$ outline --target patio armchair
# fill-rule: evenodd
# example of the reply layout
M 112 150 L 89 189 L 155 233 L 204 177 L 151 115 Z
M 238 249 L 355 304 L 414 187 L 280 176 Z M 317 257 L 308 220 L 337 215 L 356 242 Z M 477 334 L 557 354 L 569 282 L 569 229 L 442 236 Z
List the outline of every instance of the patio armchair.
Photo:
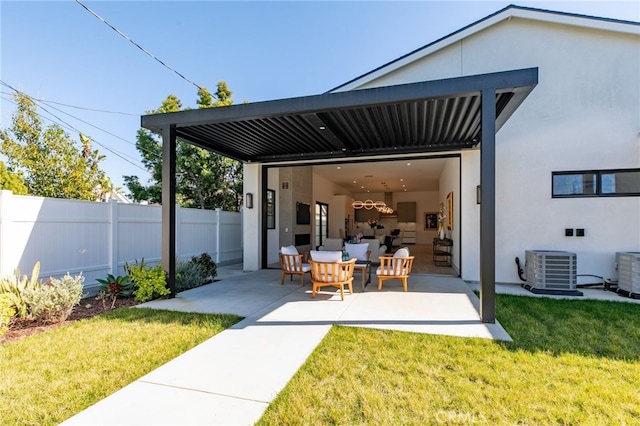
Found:
M 383 280 L 398 280 L 402 281 L 404 293 L 408 291 L 407 286 L 407 280 L 410 275 L 414 257 L 409 255 L 409 250 L 406 248 L 401 248 L 392 256 L 380 256 L 380 266 L 376 269 L 376 274 L 378 278 L 378 292 L 382 289 Z
M 311 251 L 310 263 L 311 268 L 312 290 L 312 298 L 315 298 L 316 293 L 323 287 L 329 286 L 339 288 L 341 296 L 341 300 L 344 301 L 344 287 L 347 286 L 350 294 L 354 294 L 352 286 L 354 268 L 356 260 L 355 258 L 346 261 L 342 261 L 342 251 Z
M 311 268 L 308 263 L 304 263 L 304 255 L 299 253 L 295 246 L 293 246 L 281 247 L 280 258 L 282 272 L 281 283 L 282 286 L 284 283 L 285 276 L 289 275 L 292 282 L 294 275 L 299 275 L 301 280 L 301 285 L 304 286 L 304 275 L 311 272 Z

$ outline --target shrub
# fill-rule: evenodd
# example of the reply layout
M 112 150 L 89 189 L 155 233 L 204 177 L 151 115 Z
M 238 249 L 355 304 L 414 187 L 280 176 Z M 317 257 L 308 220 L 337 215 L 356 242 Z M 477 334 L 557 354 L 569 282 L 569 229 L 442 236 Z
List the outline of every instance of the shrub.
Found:
M 217 274 L 217 266 L 209 254 L 205 252 L 199 256 L 195 256 L 191 258 L 191 262 L 200 265 L 204 271 L 205 275 L 205 279 L 206 278 L 214 279 Z
M 8 294 L 16 311 L 17 316 L 23 318 L 28 315 L 28 305 L 25 299 L 25 294 L 39 287 L 38 279 L 40 268 L 40 263 L 36 262 L 32 271 L 31 280 L 26 275 L 21 276 L 20 270 L 16 269 L 13 275 L 0 278 L 0 294 Z
M 118 296 L 129 297 L 133 294 L 134 288 L 134 284 L 129 276 L 118 276 L 116 277 L 110 274 L 104 279 L 97 279 L 97 282 L 100 283 L 100 288 L 99 297 L 103 302 L 103 306 L 106 311 L 105 301 L 109 298 L 111 301 L 111 309 L 113 309 Z
M 55 323 L 65 321 L 71 313 L 74 306 L 78 304 L 82 297 L 82 293 L 84 278 L 81 273 L 73 278 L 67 273 L 62 279 L 52 278 L 25 293 L 25 299 L 27 302 L 30 315 L 33 319 L 41 321 L 45 323 Z
M 6 293 L 2 293 L 0 296 L 0 337 L 6 332 L 8 328 L 8 324 L 12 317 L 16 314 L 16 310 L 14 302 L 10 294 Z
M 205 270 L 202 265 L 191 260 L 186 262 L 184 261 L 178 262 L 176 266 L 176 276 L 175 280 L 176 292 L 188 290 L 202 285 L 209 275 Z
M 166 285 L 166 277 L 161 265 L 159 264 L 151 268 L 144 264 L 144 258 L 141 263 L 133 265 L 126 264 L 126 268 L 132 281 L 134 282 L 135 286 L 133 293 L 136 301 L 144 302 L 158 298 L 169 294 L 170 292 Z

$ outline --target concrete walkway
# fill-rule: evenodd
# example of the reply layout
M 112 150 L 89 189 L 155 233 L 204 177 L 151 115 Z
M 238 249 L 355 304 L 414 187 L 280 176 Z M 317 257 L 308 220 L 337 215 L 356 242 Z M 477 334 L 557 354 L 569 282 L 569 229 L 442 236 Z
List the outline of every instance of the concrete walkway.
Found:
M 140 306 L 189 312 L 218 313 L 233 313 L 246 318 L 242 321 L 139 379 L 63 423 L 67 425 L 131 424 L 142 425 L 220 425 L 253 424 L 299 368 L 334 324 L 427 333 L 511 340 L 500 324 L 482 324 L 479 318 L 477 298 L 468 285 L 458 278 L 437 276 L 413 275 L 409 281 L 409 293 L 404 293 L 399 282 L 387 282 L 379 293 L 371 283 L 364 293 L 354 284 L 355 295 L 345 295 L 344 302 L 336 292 L 321 292 L 312 300 L 309 282 L 302 288 L 297 280 L 280 285 L 280 270 L 269 270 L 247 273 L 232 268 L 221 268 L 218 282 L 182 293 L 176 299 L 155 301 Z

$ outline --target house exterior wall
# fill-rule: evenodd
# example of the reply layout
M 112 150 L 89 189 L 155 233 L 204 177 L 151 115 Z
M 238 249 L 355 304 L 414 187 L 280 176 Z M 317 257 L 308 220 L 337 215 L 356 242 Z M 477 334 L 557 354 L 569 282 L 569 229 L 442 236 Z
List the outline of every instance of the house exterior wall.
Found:
M 245 163 L 243 166 L 243 188 L 245 200 L 247 192 L 254 194 L 254 208 L 250 209 L 242 207 L 242 216 L 244 225 L 243 234 L 243 270 L 248 271 L 255 271 L 261 269 L 262 237 L 262 203 L 260 195 L 262 188 L 262 165 L 259 163 Z
M 628 168 L 639 168 L 640 150 L 640 39 L 639 35 L 519 18 L 515 18 L 498 23 L 360 87 L 380 86 L 532 67 L 539 67 L 539 84 L 496 136 L 496 282 L 519 282 L 514 262 L 516 256 L 523 258 L 526 249 L 568 250 L 578 253 L 578 274 L 592 274 L 608 277 L 614 276 L 614 257 L 617 250 L 640 250 L 640 199 L 636 197 L 552 199 L 551 194 L 551 172 L 557 171 Z M 475 203 L 475 188 L 479 183 L 479 154 L 473 151 L 462 152 L 461 212 L 463 279 L 479 281 L 478 207 Z M 564 228 L 585 228 L 586 237 L 564 237 Z

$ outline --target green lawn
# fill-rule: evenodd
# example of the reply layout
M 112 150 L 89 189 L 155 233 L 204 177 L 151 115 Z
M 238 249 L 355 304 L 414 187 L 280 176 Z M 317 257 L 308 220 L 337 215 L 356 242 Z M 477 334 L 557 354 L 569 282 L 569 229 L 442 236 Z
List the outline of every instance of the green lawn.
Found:
M 451 337 L 335 326 L 291 381 L 268 408 L 259 423 L 265 425 L 363 424 L 377 425 L 432 424 L 545 425 L 549 424 L 602 425 L 639 424 L 640 414 L 640 305 L 579 300 L 559 300 L 497 295 L 497 316 L 514 340 L 513 344 L 482 339 Z
M 0 346 L 0 425 L 54 425 L 70 417 L 242 319 L 233 315 L 205 315 L 137 308 L 133 309 L 121 309 L 87 320 L 76 322 L 68 326 Z

